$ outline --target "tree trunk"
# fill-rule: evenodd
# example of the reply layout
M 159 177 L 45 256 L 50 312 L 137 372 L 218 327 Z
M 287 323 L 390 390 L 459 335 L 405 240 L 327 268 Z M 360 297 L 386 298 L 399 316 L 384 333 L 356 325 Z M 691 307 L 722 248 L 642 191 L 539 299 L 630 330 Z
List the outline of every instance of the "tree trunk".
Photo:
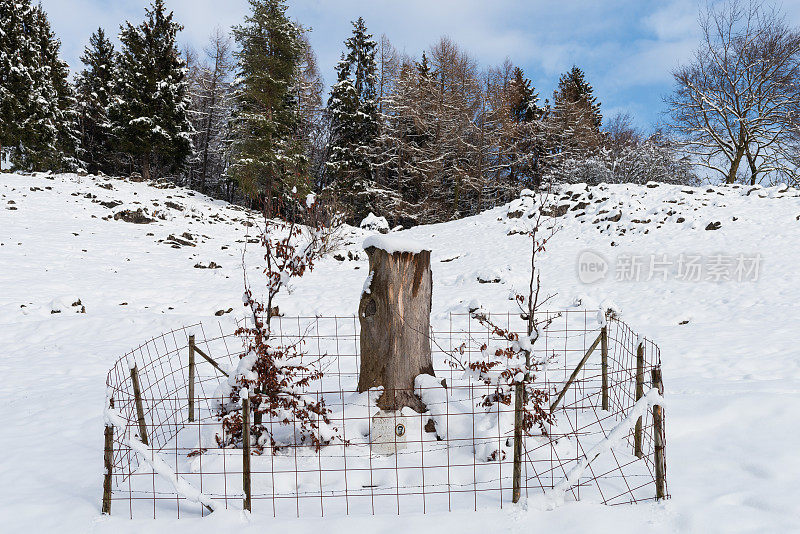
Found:
M 373 387 L 381 386 L 385 389 L 378 401 L 378 406 L 385 410 L 397 410 L 407 406 L 418 412 L 426 411 L 425 405 L 414 393 L 414 378 L 420 374 L 434 375 L 431 357 L 430 340 L 430 320 L 432 289 L 432 275 L 430 267 L 430 251 L 424 250 L 418 253 L 404 252 L 391 253 L 370 245 L 366 249 L 369 259 L 371 282 L 362 294 L 359 307 L 361 360 L 358 391 L 363 392 Z
M 746 152 L 747 159 L 751 172 L 751 181 L 750 185 L 754 186 L 757 182 L 758 168 L 757 169 L 755 158 L 752 156 L 748 145 Z
M 151 176 L 150 170 L 150 166 L 149 155 L 144 155 L 142 161 L 142 177 L 145 181 L 149 181 Z
M 734 159 L 731 163 L 730 169 L 728 175 L 726 179 L 726 184 L 734 184 L 736 180 L 737 175 L 739 166 L 742 158 L 744 154 L 744 148 L 740 147 L 737 151 Z
M 740 128 L 738 141 L 738 145 L 736 145 L 736 152 L 732 161 L 728 175 L 726 179 L 726 184 L 731 184 L 735 183 L 740 163 L 745 154 L 745 151 L 747 147 L 745 140 L 745 133 L 744 126 L 740 123 Z

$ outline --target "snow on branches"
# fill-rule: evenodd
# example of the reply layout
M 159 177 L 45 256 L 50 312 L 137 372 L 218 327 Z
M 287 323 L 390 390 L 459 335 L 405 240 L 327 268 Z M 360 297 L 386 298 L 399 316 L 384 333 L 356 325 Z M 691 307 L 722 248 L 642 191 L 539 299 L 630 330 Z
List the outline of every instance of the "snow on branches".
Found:
M 290 204 L 291 214 L 287 217 L 280 213 L 277 219 L 266 218 L 261 242 L 264 252 L 265 300 L 259 300 L 245 279 L 244 305 L 251 311 L 251 320 L 235 332 L 244 340 L 245 348 L 236 370 L 223 385 L 223 394 L 227 400 L 219 409 L 223 427 L 223 437 L 216 436 L 220 447 L 240 446 L 243 434 L 240 395 L 246 390 L 253 412 L 251 434 L 256 452 L 262 452 L 267 445 L 274 453 L 288 445 L 308 444 L 318 449 L 337 437 L 339 430 L 330 423 L 329 412 L 322 397 L 309 392 L 310 386 L 324 376 L 316 361 L 308 362 L 302 349 L 305 341 L 302 337 L 290 343 L 280 344 L 272 334 L 272 319 L 278 314 L 273 302 L 282 289 L 290 290 L 290 283 L 313 269 L 315 262 L 329 247 L 337 219 L 325 217 L 318 204 L 293 190 Z M 298 222 L 301 216 L 309 225 L 303 225 Z M 324 224 L 331 219 L 334 224 Z
M 533 355 L 532 335 L 521 335 L 495 323 L 489 316 L 479 312 L 474 312 L 470 315 L 489 331 L 490 335 L 495 341 L 481 344 L 481 358 L 464 364 L 459 357 L 464 353 L 465 345 L 460 346 L 451 356 L 448 362 L 451 367 L 461 369 L 474 380 L 489 387 L 477 405 L 489 411 L 498 404 L 510 407 L 516 390 L 523 394 L 521 427 L 528 434 L 535 425 L 543 435 L 547 435 L 547 425 L 552 424 L 552 419 L 547 407 L 549 393 L 545 390 L 534 386 L 537 372 L 545 366 L 550 359 L 546 356 L 538 359 Z

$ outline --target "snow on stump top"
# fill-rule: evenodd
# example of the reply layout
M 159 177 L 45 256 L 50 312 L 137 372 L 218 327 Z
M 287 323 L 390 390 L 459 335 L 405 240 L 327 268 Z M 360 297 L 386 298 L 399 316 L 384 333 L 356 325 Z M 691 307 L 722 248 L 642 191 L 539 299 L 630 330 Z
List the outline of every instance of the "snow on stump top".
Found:
M 361 229 L 378 232 L 382 234 L 385 234 L 389 232 L 389 224 L 385 217 L 376 216 L 374 213 L 370 212 L 367 217 L 364 218 L 359 225 Z
M 418 254 L 424 251 L 430 252 L 431 248 L 425 246 L 421 243 L 415 240 L 394 235 L 374 235 L 366 238 L 363 243 L 363 248 L 369 253 L 370 248 L 380 249 L 390 254 L 399 253 L 405 253 Z
M 358 391 L 363 392 L 374 387 L 383 387 L 384 391 L 376 404 L 382 409 L 392 412 L 408 406 L 419 413 L 425 411 L 425 404 L 414 393 L 414 379 L 421 374 L 434 375 L 430 345 L 430 320 L 432 292 L 432 274 L 430 266 L 430 250 L 414 240 L 378 234 L 365 239 L 364 246 L 369 258 L 369 275 L 359 305 L 361 363 L 359 376 Z

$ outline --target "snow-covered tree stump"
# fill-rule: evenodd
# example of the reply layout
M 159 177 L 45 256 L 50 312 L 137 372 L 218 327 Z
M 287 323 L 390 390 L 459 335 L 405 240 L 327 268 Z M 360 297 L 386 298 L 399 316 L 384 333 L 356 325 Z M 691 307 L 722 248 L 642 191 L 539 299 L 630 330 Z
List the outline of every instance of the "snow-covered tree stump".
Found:
M 430 345 L 430 319 L 432 292 L 432 275 L 430 265 L 430 251 L 415 242 L 392 236 L 375 235 L 365 239 L 364 246 L 369 258 L 369 277 L 362 293 L 359 307 L 361 360 L 358 391 L 363 392 L 373 387 L 381 386 L 385 389 L 378 401 L 379 408 L 390 411 L 408 407 L 418 412 L 425 411 L 425 405 L 414 393 L 414 379 L 421 374 L 434 375 Z

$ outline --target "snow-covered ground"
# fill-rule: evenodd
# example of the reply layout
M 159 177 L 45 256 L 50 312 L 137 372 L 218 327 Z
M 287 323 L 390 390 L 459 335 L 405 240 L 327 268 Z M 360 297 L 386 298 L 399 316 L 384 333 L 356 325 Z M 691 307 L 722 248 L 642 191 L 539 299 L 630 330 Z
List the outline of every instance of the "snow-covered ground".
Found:
M 0 180 L 0 524 L 3 532 L 257 532 L 288 529 L 298 532 L 388 531 L 396 529 L 443 532 L 558 531 L 569 532 L 800 532 L 800 460 L 795 449 L 797 414 L 800 410 L 800 353 L 799 340 L 800 191 L 784 188 L 644 186 L 574 186 L 556 202 L 567 210 L 543 261 L 542 283 L 557 294 L 552 308 L 613 306 L 629 325 L 661 346 L 667 400 L 668 474 L 672 499 L 664 503 L 614 507 L 574 502 L 553 510 L 525 509 L 448 514 L 279 520 L 227 511 L 202 519 L 134 520 L 100 516 L 102 457 L 102 412 L 106 371 L 122 353 L 159 333 L 198 320 L 220 320 L 227 329 L 241 313 L 243 249 L 254 233 L 246 211 L 183 189 L 77 175 L 25 176 L 2 174 Z M 400 233 L 431 248 L 434 278 L 433 325 L 478 304 L 495 313 L 514 309 L 508 293 L 527 285 L 528 241 L 523 235 L 527 200 L 460 221 L 419 227 Z M 342 251 L 326 259 L 278 303 L 283 314 L 349 315 L 355 313 L 367 270 L 360 244 L 370 231 L 353 229 L 344 236 Z M 137 224 L 114 218 L 115 213 L 138 210 L 153 223 Z M 258 246 L 250 245 L 244 259 L 255 277 L 259 258 Z

